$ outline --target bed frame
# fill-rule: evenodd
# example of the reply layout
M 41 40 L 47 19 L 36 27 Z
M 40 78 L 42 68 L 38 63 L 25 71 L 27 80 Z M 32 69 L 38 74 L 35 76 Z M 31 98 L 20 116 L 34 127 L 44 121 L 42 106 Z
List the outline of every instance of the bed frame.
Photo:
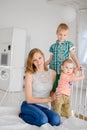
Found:
M 71 97 L 71 102 L 73 111 L 72 111 L 74 116 L 76 117 L 87 121 L 87 68 L 83 68 L 82 70 L 83 71 L 79 73 L 83 73 L 85 76 L 84 80 L 78 81 L 73 85 Z

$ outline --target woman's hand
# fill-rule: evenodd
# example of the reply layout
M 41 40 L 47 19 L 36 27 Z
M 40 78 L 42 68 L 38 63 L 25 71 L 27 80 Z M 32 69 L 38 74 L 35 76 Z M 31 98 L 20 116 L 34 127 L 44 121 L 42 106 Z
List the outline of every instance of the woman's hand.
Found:
M 57 98 L 55 93 L 53 93 L 50 98 L 51 98 L 51 102 L 52 102 Z
M 60 98 L 61 94 L 60 94 L 57 92 L 55 92 L 51 97 L 51 102 L 55 100 Z

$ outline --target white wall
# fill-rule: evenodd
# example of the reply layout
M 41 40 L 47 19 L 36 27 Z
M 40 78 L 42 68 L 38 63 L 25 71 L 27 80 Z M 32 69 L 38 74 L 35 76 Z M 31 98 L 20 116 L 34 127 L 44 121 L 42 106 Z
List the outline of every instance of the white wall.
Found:
M 56 41 L 56 29 L 59 23 L 61 22 L 65 22 L 69 25 L 70 29 L 70 34 L 69 38 L 75 45 L 76 43 L 76 18 L 74 21 L 70 22 L 67 21 L 63 19 L 63 15 L 65 18 L 65 7 L 60 6 L 53 4 L 49 4 L 48 5 L 47 0 L 0 0 L 0 27 L 18 27 L 26 29 L 28 35 L 27 38 L 27 45 L 26 54 L 28 53 L 31 48 L 37 47 L 40 48 L 45 54 L 47 59 L 49 52 L 48 51 L 51 44 Z M 22 44 L 20 43 L 19 43 L 20 45 Z

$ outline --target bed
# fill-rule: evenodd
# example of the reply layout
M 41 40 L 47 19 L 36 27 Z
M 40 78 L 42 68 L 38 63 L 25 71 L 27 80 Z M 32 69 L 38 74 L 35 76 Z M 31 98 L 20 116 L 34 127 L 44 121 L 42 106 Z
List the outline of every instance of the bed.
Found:
M 40 127 L 34 126 L 33 124 L 33 126 L 24 122 L 23 120 L 18 117 L 18 109 L 13 107 L 0 107 L 0 130 L 45 130 L 43 129 L 48 130 L 87 130 L 87 121 L 74 117 L 71 117 L 67 119 L 62 119 L 62 122 L 60 126 L 51 126 L 51 125 L 47 123 L 48 124 L 43 125 Z
M 9 99 L 9 98 L 5 96 L 8 96 L 8 92 L 5 95 L 3 99 L 2 101 L 1 99 L 0 106 L 0 130 L 45 130 L 43 129 L 48 130 L 87 130 L 87 86 L 85 85 L 85 81 L 86 81 L 87 83 L 87 79 L 85 77 L 85 80 L 78 83 L 78 82 L 74 85 L 73 85 L 71 97 L 72 107 L 72 113 L 73 113 L 72 117 L 68 118 L 69 119 L 63 118 L 61 118 L 61 125 L 57 126 L 52 126 L 49 124 L 48 123 L 43 125 L 40 127 L 39 127 L 25 123 L 21 118 L 20 119 L 18 115 L 19 111 L 20 105 L 17 106 L 17 105 L 12 106 L 13 100 L 11 104 L 11 98 L 12 99 L 16 99 L 14 98 L 18 97 L 19 93 L 10 93 L 9 92 L 10 96 L 10 101 Z M 2 91 L 0 94 L 1 97 L 0 98 L 2 97 Z M 85 72 L 84 71 L 85 75 L 87 74 L 86 70 Z M 9 100 L 10 102 L 7 102 L 6 99 Z M 16 100 L 19 101 L 19 100 L 20 99 Z M 13 96 L 13 98 L 11 97 Z M 5 100 L 5 104 L 4 102 Z M 16 104 L 15 102 L 14 104 Z M 12 96 L 11 95 L 12 94 Z

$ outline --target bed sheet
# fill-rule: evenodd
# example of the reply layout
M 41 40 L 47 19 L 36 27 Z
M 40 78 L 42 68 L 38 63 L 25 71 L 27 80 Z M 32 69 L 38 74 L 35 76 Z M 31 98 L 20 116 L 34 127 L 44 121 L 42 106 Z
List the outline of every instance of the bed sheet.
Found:
M 43 125 L 40 127 L 39 127 L 25 123 L 22 119 L 18 117 L 18 110 L 15 108 L 4 107 L 0 107 L 0 130 L 45 130 L 43 129 L 48 130 L 79 130 L 77 129 L 82 130 L 87 130 L 87 121 L 82 120 L 78 118 L 72 117 L 69 118 L 65 120 L 63 120 L 60 126 L 52 126 L 49 124 L 48 123 Z

